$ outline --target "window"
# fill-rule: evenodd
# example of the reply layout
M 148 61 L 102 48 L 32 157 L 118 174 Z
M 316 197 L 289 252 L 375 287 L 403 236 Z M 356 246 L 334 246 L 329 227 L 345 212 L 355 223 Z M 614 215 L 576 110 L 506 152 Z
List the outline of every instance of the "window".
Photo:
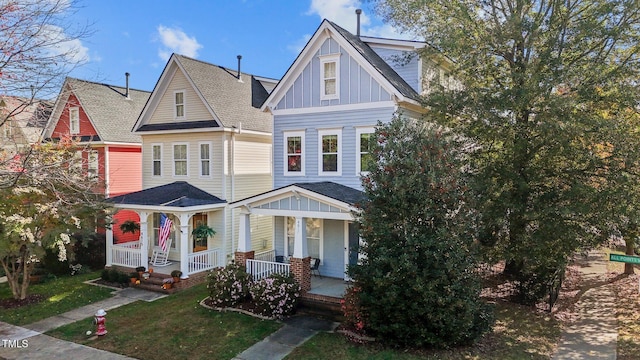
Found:
M 70 134 L 79 134 L 80 131 L 79 126 L 80 128 L 79 119 L 79 108 L 77 107 L 70 107 L 69 110 L 69 124 Z
M 159 144 L 154 144 L 156 145 L 152 145 L 152 150 L 153 176 L 161 176 L 162 160 L 162 146 Z
M 337 130 L 318 130 L 319 138 L 319 148 L 318 152 L 319 156 L 318 163 L 319 161 L 319 175 L 341 175 L 341 130 Z
M 299 131 L 297 132 L 288 132 L 284 134 L 285 164 L 284 175 L 305 175 L 304 158 L 304 131 Z
M 3 127 L 3 132 L 4 138 L 8 139 L 12 138 L 13 134 L 13 127 L 12 122 L 10 119 L 6 119 L 4 124 Z
M 200 143 L 200 175 L 203 176 L 207 176 L 207 177 L 211 175 L 211 143 Z
M 188 176 L 188 164 L 187 157 L 188 151 L 187 144 L 174 144 L 173 147 L 174 172 L 174 176 Z
M 371 171 L 375 165 L 375 161 L 373 157 L 372 150 L 375 143 L 375 129 L 371 126 L 366 128 L 357 128 L 356 131 L 356 170 L 356 174 L 367 173 Z
M 333 54 L 335 55 L 322 56 L 320 59 L 321 83 L 321 100 L 339 99 L 339 54 Z
M 307 245 L 308 255 L 313 258 L 322 258 L 320 249 L 321 231 L 322 219 L 308 218 L 306 220 L 306 227 Z M 295 218 L 291 217 L 287 217 L 287 252 L 288 256 L 292 256 L 294 251 L 295 225 Z
M 176 229 L 180 229 L 179 223 L 178 225 L 177 220 L 172 214 L 166 213 L 164 214 L 171 219 L 173 223 L 170 233 L 169 237 L 171 244 L 170 249 L 176 250 Z M 151 235 L 154 240 L 154 246 L 159 246 L 159 239 L 160 221 L 161 213 L 153 213 L 153 235 Z
M 87 171 L 88 177 L 92 179 L 98 177 L 98 171 L 99 167 L 98 158 L 98 151 L 96 150 L 90 150 L 88 154 L 88 166 Z
M 184 91 L 176 91 L 174 94 L 175 113 L 175 117 L 178 118 L 184 118 L 185 116 L 185 112 Z

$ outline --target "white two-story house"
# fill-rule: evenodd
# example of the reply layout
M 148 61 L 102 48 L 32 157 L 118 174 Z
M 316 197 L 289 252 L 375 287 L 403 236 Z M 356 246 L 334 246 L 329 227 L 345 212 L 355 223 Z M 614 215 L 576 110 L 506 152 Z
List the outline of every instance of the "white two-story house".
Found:
M 420 96 L 427 93 L 434 76 L 446 80 L 445 62 L 420 57 L 420 50 L 427 45 L 423 42 L 364 37 L 354 35 L 332 22 L 324 20 L 292 65 L 262 106 L 262 110 L 273 115 L 273 190 L 234 202 L 231 206 L 241 210 L 240 227 L 236 259 L 250 264 L 256 252 L 250 228 L 253 215 L 272 216 L 274 229 L 272 242 L 276 258 L 282 256 L 304 290 L 311 289 L 310 259 L 320 259 L 319 272 L 324 276 L 348 280 L 346 266 L 358 263 L 359 237 L 354 215 L 357 203 L 363 199 L 361 174 L 366 173 L 372 162 L 370 152 L 375 124 L 389 122 L 396 113 L 409 118 L 421 118 L 426 111 L 419 103 Z
M 269 190 L 272 186 L 272 126 L 271 115 L 259 108 L 277 81 L 240 72 L 240 59 L 237 69 L 230 69 L 175 54 L 168 61 L 148 101 L 131 131 L 142 138 L 142 190 L 110 199 L 116 209 L 135 211 L 140 217 L 139 243 L 122 247 L 107 239 L 107 266 L 134 268 L 138 266 L 153 267 L 155 271 L 165 274 L 173 269 L 182 271 L 182 278 L 189 278 L 196 274 L 203 276 L 207 270 L 227 264 L 237 246 L 238 218 L 228 204 L 236 200 Z M 252 220 L 253 248 L 264 249 L 271 244 L 272 220 L 268 217 L 259 218 L 255 215 Z M 154 257 L 159 247 L 159 234 L 161 219 L 165 216 L 172 221 L 167 262 L 170 266 L 153 266 Z M 204 224 L 216 231 L 213 237 L 194 237 L 191 232 L 200 224 Z

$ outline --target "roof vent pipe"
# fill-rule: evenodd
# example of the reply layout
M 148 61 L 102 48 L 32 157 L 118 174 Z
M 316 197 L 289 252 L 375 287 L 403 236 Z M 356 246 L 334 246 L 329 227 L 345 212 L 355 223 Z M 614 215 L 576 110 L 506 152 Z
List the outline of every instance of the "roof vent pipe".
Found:
M 241 80 L 241 61 L 242 57 L 241 55 L 237 55 L 238 64 L 237 71 L 237 78 L 240 82 Z
M 360 37 L 360 18 L 362 11 L 361 9 L 356 9 L 355 12 L 357 16 L 357 36 Z
M 129 96 L 129 79 L 130 73 L 126 72 L 125 74 L 126 80 L 125 96 L 128 100 Z

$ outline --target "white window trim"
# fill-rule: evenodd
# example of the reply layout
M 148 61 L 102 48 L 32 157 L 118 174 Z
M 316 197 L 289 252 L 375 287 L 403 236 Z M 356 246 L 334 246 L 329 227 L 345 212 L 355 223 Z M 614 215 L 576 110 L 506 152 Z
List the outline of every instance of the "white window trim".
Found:
M 284 176 L 305 176 L 305 155 L 306 151 L 305 146 L 305 131 L 287 131 L 283 132 L 283 164 Z M 288 155 L 287 150 L 288 146 L 287 141 L 288 137 L 295 137 L 298 136 L 301 138 L 301 171 L 297 172 L 288 170 Z
M 213 145 L 211 141 L 207 141 L 209 142 L 199 142 L 198 145 L 198 165 L 199 169 L 198 171 L 201 178 L 211 178 L 212 174 L 212 169 Z M 202 174 L 202 162 L 204 159 L 200 156 L 202 156 L 201 151 L 201 145 L 205 144 L 209 146 L 209 159 L 208 157 L 209 165 L 209 174 L 207 175 Z
M 79 107 L 70 107 L 69 110 L 69 130 L 71 135 L 75 135 L 80 133 L 80 120 Z M 72 113 L 75 113 L 77 116 L 74 122 L 72 119 Z M 75 128 L 72 123 L 76 123 L 77 125 Z
M 178 119 L 177 120 L 186 118 L 186 91 L 184 90 L 175 90 L 173 93 L 173 113 L 174 119 Z M 176 103 L 176 94 L 179 94 L 177 93 L 182 93 L 182 99 L 183 101 L 182 105 L 183 111 L 183 115 L 178 117 L 177 112 L 177 106 L 180 105 Z
M 320 100 L 331 100 L 340 98 L 340 53 L 334 54 L 324 55 L 319 57 L 320 61 Z M 336 70 L 335 83 L 336 89 L 335 94 L 325 95 L 325 77 L 324 64 L 330 62 L 335 62 L 336 66 Z
M 375 133 L 375 127 L 356 127 L 356 147 L 355 151 L 356 155 L 356 175 L 365 175 L 369 173 L 369 171 L 362 171 L 361 166 L 361 154 L 360 150 L 361 146 L 361 139 L 360 135 L 367 133 Z
M 333 129 L 322 129 L 318 130 L 318 176 L 342 176 L 342 129 Z M 324 171 L 322 167 L 323 167 L 323 160 L 322 137 L 325 135 L 337 135 L 338 150 L 337 155 L 337 171 Z
M 162 177 L 163 171 L 163 145 L 160 143 L 152 143 L 151 146 L 151 176 L 154 177 Z M 160 164 L 160 174 L 155 176 L 154 171 L 154 164 L 156 160 L 154 156 L 154 147 L 157 146 L 160 148 L 160 158 L 158 160 Z
M 176 143 L 172 143 L 171 149 L 172 153 L 172 173 L 173 177 L 180 178 L 184 178 L 189 176 L 189 144 L 186 142 L 174 142 Z M 181 145 L 185 145 L 186 147 L 186 159 L 176 159 L 175 156 L 175 146 L 179 146 Z M 186 161 L 186 174 L 184 175 L 177 175 L 176 172 L 176 168 L 175 166 L 176 160 L 182 161 Z

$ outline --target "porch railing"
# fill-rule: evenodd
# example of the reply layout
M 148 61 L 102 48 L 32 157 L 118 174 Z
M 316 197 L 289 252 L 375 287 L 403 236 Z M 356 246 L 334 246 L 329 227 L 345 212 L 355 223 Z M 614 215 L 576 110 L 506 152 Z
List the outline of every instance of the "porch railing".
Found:
M 270 250 L 265 252 L 257 253 L 254 256 L 254 260 L 258 260 L 265 261 L 275 262 L 275 258 L 276 254 L 275 250 Z
M 133 241 L 129 242 L 127 242 L 115 244 L 113 245 L 116 246 L 133 249 L 140 249 L 141 245 L 140 241 Z
M 269 277 L 271 275 L 277 273 L 287 275 L 290 273 L 290 264 L 273 262 L 269 261 L 265 261 L 252 259 L 246 259 L 246 271 L 252 275 L 253 280 L 258 280 Z
M 210 270 L 219 267 L 224 266 L 223 255 L 221 249 L 212 249 L 212 250 L 196 252 L 197 253 L 188 254 L 188 274 L 191 274 L 204 271 Z
M 141 251 L 139 248 L 117 245 L 114 244 L 111 248 L 112 260 L 112 265 L 118 265 L 126 267 L 135 268 L 141 265 Z

